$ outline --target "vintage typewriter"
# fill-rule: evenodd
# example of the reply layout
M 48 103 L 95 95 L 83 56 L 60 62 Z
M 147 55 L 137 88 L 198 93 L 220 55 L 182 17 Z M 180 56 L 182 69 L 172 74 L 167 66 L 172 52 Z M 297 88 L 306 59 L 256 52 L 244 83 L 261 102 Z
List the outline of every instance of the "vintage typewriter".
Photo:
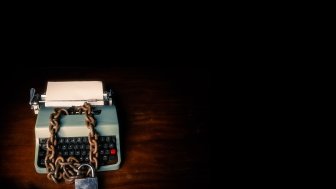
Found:
M 121 158 L 119 127 L 116 109 L 112 102 L 112 91 L 103 91 L 103 84 L 99 81 L 74 81 L 70 82 L 48 82 L 46 93 L 39 95 L 33 87 L 30 91 L 30 105 L 32 109 L 37 116 L 35 127 L 35 155 L 34 164 L 37 173 L 47 173 L 45 162 L 45 158 L 47 150 L 46 143 L 50 136 L 49 127 L 51 113 L 57 108 L 63 108 L 67 110 L 69 114 L 61 116 L 59 130 L 57 134 L 57 143 L 55 147 L 55 156 L 61 156 L 65 158 L 73 156 L 81 163 L 89 163 L 89 153 L 88 130 L 84 122 L 85 118 L 81 112 L 76 112 L 76 107 L 80 106 L 87 102 L 91 104 L 93 108 L 93 115 L 96 121 L 95 131 L 98 133 L 98 159 L 99 169 L 96 171 L 107 171 L 119 169 Z

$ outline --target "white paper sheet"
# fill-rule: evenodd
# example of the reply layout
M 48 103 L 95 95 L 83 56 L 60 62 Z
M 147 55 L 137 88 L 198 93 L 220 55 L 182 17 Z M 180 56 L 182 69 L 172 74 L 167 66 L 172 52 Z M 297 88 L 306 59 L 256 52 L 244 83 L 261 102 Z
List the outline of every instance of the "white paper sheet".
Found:
M 84 102 L 89 101 L 93 105 L 104 105 L 103 96 L 103 86 L 101 81 L 71 81 L 67 82 L 48 82 L 46 94 L 46 98 L 45 107 L 61 107 L 80 106 L 84 104 Z

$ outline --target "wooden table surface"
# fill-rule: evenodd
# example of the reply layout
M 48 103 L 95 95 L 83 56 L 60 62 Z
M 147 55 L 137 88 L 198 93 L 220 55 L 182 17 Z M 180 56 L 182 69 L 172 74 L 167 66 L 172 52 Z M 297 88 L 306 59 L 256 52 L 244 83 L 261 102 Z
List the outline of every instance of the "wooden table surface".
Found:
M 210 139 L 209 134 L 210 122 L 209 118 L 210 86 L 210 70 L 206 68 L 172 67 L 115 67 L 111 66 L 90 68 L 91 67 L 80 67 L 51 66 L 42 68 L 29 68 L 2 78 L 1 85 L 3 87 L 1 100 L 4 104 L 1 112 L 0 141 L 1 156 L 0 163 L 0 188 L 7 188 L 27 188 L 31 189 L 50 188 L 74 188 L 74 185 L 61 184 L 57 185 L 47 179 L 45 174 L 37 174 L 34 167 L 35 141 L 34 130 L 36 118 L 28 104 L 30 87 L 34 87 L 40 92 L 45 92 L 47 81 L 98 80 L 103 81 L 105 88 L 112 88 L 116 93 L 114 100 L 118 110 L 121 133 L 121 149 L 123 153 L 121 168 L 116 171 L 98 172 L 99 188 L 168 188 L 210 188 Z

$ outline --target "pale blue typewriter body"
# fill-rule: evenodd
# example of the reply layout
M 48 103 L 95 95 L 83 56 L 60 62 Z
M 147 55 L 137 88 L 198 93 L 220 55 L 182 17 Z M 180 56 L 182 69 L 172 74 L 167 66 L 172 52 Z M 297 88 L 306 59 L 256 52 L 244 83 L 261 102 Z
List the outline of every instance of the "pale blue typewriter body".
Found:
M 96 171 L 107 171 L 119 169 L 121 160 L 120 138 L 119 131 L 119 125 L 117 113 L 115 105 L 112 104 L 111 98 L 106 98 L 105 94 L 106 103 L 103 105 L 92 106 L 95 112 L 94 117 L 96 120 L 96 131 L 99 137 L 98 142 L 98 155 L 99 169 Z M 57 134 L 57 146 L 56 157 L 61 156 L 65 158 L 72 156 L 76 157 L 81 163 L 88 163 L 88 153 L 89 151 L 87 138 L 88 138 L 89 131 L 85 123 L 85 116 L 82 114 L 73 114 L 71 115 L 62 115 L 60 121 L 60 129 Z M 44 163 L 46 147 L 45 142 L 50 136 L 49 127 L 50 119 L 50 114 L 54 111 L 54 107 L 46 107 L 40 102 L 37 107 L 37 103 L 31 96 L 31 105 L 37 115 L 35 127 L 35 153 L 34 164 L 37 173 L 47 173 Z M 43 101 L 43 94 L 41 98 Z

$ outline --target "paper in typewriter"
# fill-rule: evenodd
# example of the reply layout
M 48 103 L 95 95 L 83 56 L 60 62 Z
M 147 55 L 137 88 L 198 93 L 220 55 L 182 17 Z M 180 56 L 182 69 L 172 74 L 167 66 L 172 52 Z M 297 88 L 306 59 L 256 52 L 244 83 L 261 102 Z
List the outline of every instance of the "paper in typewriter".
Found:
M 46 94 L 46 98 L 45 107 L 62 107 L 79 106 L 83 105 L 84 102 L 89 101 L 93 105 L 104 105 L 103 96 L 103 86 L 101 81 L 72 81 L 68 82 L 48 82 L 47 87 Z

